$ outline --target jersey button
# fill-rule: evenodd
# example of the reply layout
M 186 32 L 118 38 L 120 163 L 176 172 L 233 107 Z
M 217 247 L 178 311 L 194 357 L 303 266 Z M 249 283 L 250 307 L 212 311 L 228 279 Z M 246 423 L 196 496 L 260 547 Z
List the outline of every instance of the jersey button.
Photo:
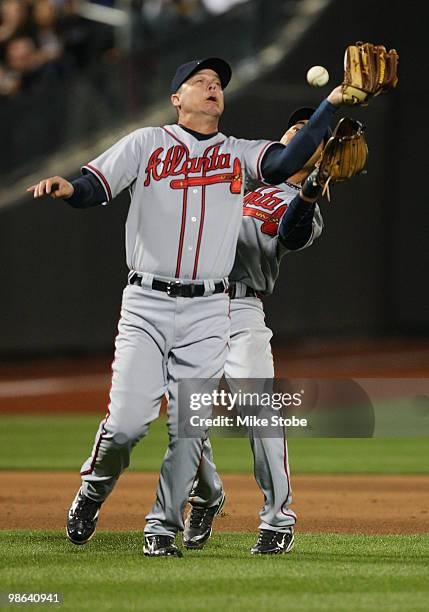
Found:
M 197 220 L 197 219 L 194 215 L 191 219 L 191 221 L 195 223 Z
M 188 247 L 189 252 L 190 250 L 191 252 L 193 248 L 190 244 Z
M 193 189 L 193 193 L 196 194 L 198 193 L 198 189 Z

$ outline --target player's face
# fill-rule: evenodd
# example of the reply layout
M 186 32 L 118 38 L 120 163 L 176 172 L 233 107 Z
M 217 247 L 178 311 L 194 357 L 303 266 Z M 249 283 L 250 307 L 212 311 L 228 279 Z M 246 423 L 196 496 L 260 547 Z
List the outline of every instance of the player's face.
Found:
M 281 139 L 282 144 L 287 145 L 292 139 L 296 134 L 307 122 L 307 120 L 302 120 L 295 124 L 290 127 L 285 133 Z
M 197 72 L 184 83 L 182 85 L 177 93 L 172 95 L 172 104 L 178 108 L 180 114 L 186 114 L 201 113 L 216 117 L 220 117 L 224 109 L 224 101 L 223 92 L 219 76 L 216 72 L 210 69 L 204 69 Z
M 304 125 L 306 124 L 308 120 L 303 120 L 293 125 L 286 131 L 281 140 L 282 144 L 287 145 Z M 322 153 L 324 143 L 322 141 L 316 150 L 304 166 L 303 169 L 311 170 L 315 165 L 319 159 Z

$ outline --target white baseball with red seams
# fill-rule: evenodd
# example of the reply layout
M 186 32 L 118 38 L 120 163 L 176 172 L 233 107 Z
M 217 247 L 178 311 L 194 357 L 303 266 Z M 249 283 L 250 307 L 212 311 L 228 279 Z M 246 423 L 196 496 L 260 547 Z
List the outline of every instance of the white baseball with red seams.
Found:
M 326 85 L 329 81 L 329 74 L 326 68 L 322 66 L 317 65 L 310 68 L 307 73 L 306 77 L 309 84 L 314 87 L 322 87 Z

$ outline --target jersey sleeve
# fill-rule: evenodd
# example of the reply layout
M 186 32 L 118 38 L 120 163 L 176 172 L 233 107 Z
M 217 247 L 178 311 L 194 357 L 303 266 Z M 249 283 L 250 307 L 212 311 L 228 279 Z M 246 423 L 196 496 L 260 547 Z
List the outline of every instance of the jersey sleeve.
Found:
M 143 137 L 142 130 L 137 130 L 124 137 L 99 156 L 87 164 L 82 167 L 81 171 L 84 175 L 90 173 L 97 177 L 103 187 L 106 197 L 106 202 L 109 202 L 121 192 L 132 184 L 137 177 L 142 155 Z
M 246 175 L 251 179 L 261 182 L 262 180 L 261 164 L 265 153 L 271 146 L 278 143 L 274 141 L 260 140 L 250 140 L 248 141 L 240 141 L 243 145 L 242 157 L 245 167 Z

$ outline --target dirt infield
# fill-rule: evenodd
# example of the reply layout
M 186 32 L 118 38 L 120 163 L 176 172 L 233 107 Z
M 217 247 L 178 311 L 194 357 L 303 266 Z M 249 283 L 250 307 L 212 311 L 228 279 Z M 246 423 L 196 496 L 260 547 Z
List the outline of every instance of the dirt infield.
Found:
M 429 476 L 297 475 L 294 479 L 294 509 L 299 516 L 298 531 L 320 533 L 393 534 L 429 533 Z M 37 472 L 5 471 L 0 473 L 0 529 L 63 529 L 67 510 L 79 482 L 78 475 L 68 472 Z M 136 473 L 130 472 L 123 475 L 100 516 L 99 528 L 106 530 L 141 530 L 144 525 L 144 517 L 153 502 L 158 475 L 154 473 Z M 262 498 L 251 475 L 223 475 L 224 483 L 228 497 L 224 515 L 217 520 L 216 529 L 222 531 L 255 531 L 258 526 L 258 513 Z
M 373 533 L 384 534 L 429 533 L 429 476 L 366 476 L 298 475 L 293 478 L 294 494 L 294 509 L 299 517 L 298 527 L 301 532 Z M 104 413 L 107 404 L 110 381 L 109 359 L 86 359 L 53 360 L 4 364 L 0 365 L 0 414 L 25 413 L 29 414 Z M 390 342 L 296 348 L 275 347 L 277 377 L 429 377 L 429 345 L 425 343 L 404 343 Z M 63 529 L 67 510 L 79 482 L 78 476 L 69 472 L 5 472 L 0 472 L 0 529 Z M 99 527 L 106 530 L 141 530 L 144 525 L 144 517 L 153 502 L 158 474 L 130 473 L 124 475 L 102 512 Z M 256 531 L 258 524 L 258 513 L 262 498 L 251 475 L 225 475 L 223 478 L 228 496 L 225 515 L 218 519 L 216 528 L 225 531 Z

